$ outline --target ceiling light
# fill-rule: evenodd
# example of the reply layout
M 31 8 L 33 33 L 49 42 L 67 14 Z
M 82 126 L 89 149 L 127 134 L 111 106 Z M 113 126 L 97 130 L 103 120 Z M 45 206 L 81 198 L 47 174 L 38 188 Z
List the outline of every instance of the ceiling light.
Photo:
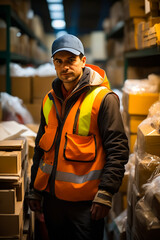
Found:
M 50 18 L 53 19 L 64 19 L 64 12 L 62 11 L 53 11 L 55 12 L 51 11 L 50 12 Z
M 54 29 L 64 29 L 66 26 L 66 22 L 63 20 L 52 20 L 51 24 Z
M 63 4 L 48 4 L 48 7 L 50 11 L 63 11 L 64 9 L 63 8 Z
M 64 1 L 62 0 L 47 0 L 48 3 L 62 3 Z

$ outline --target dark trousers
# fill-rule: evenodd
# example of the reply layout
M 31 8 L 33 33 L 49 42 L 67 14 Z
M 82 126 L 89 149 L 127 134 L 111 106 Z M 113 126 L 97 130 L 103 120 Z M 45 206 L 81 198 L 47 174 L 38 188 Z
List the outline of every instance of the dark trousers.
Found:
M 54 197 L 49 194 L 44 195 L 43 207 L 45 222 L 47 227 L 50 240 L 103 240 L 104 224 L 104 219 L 96 221 L 92 220 L 91 217 L 90 210 L 92 203 L 91 201 L 79 202 L 71 202 L 60 200 Z

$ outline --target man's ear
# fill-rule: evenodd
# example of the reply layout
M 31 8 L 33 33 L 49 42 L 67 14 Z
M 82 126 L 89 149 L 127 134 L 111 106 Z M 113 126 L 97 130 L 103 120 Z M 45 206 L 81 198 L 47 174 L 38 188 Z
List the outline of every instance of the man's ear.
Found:
M 83 69 L 85 67 L 86 61 L 86 56 L 83 56 L 81 60 L 83 64 L 82 67 Z

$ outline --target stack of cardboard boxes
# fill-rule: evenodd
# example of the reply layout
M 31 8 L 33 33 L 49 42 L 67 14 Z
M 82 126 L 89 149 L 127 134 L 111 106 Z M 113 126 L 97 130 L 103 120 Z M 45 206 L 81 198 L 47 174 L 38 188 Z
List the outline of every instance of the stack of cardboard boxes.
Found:
M 160 234 L 160 222 L 159 215 L 157 215 L 157 211 L 159 211 L 160 207 L 160 194 L 159 187 L 160 181 L 159 177 L 160 169 L 159 167 L 160 163 L 160 140 L 159 123 L 158 125 L 160 115 L 156 114 L 153 116 L 149 116 L 138 126 L 137 137 L 137 146 L 133 154 L 134 156 L 134 161 L 130 170 L 129 173 L 127 199 L 127 231 L 128 239 L 142 239 L 142 231 L 143 233 L 143 239 L 148 240 L 152 238 L 157 239 Z M 152 125 L 156 118 L 157 125 Z M 159 106 L 160 101 L 153 104 Z M 155 212 L 155 206 L 153 207 L 155 203 L 157 209 Z M 153 184 L 155 180 L 156 180 L 156 184 Z M 159 110 L 157 107 L 157 113 Z
M 30 0 L 21 1 L 19 0 L 0 0 L 0 7 L 4 5 L 8 5 L 16 16 L 18 20 L 24 27 L 26 29 L 31 32 L 34 37 L 31 38 L 31 37 L 26 34 L 16 27 L 15 26 L 11 26 L 9 30 L 10 35 L 9 39 L 10 45 L 10 50 L 8 50 L 12 53 L 15 53 L 21 55 L 30 61 L 34 61 L 33 60 L 41 62 L 48 62 L 50 59 L 50 55 L 49 55 L 47 50 L 38 45 L 40 41 L 41 41 L 45 47 L 44 37 L 45 35 L 41 18 L 37 15 L 34 15 L 34 14 L 31 8 L 31 4 Z M 1 19 L 0 22 L 0 32 L 1 36 L 0 41 L 0 51 L 5 51 L 7 48 L 6 43 L 7 45 L 7 27 L 5 22 Z
M 8 237 L 12 238 L 13 237 L 18 237 L 18 239 L 22 239 L 23 231 L 23 204 L 25 192 L 26 185 L 25 178 L 26 156 L 26 144 L 24 140 L 9 140 L 7 141 L 1 141 L 0 144 L 0 203 L 1 201 L 0 208 L 0 238 L 4 239 L 4 238 Z
M 0 143 L 0 239 L 33 239 L 34 233 L 34 215 L 28 207 L 27 201 L 25 197 L 29 189 L 30 177 L 31 172 L 30 170 L 31 168 L 35 142 L 35 137 L 22 137 L 20 136 L 17 138 L 12 137 L 12 140 L 1 140 Z M 31 125 L 30 129 L 32 130 L 34 128 Z M 35 131 L 37 131 L 37 127 L 34 127 Z M 1 126 L 3 128 L 3 121 Z
M 134 89 L 135 87 L 136 80 L 128 80 L 127 79 L 126 84 L 130 82 L 131 86 L 131 91 L 128 90 L 124 84 L 123 92 L 123 96 L 122 100 L 123 104 L 123 110 L 122 114 L 126 131 L 129 141 L 130 150 L 131 154 L 134 150 L 134 146 L 137 138 L 137 132 L 139 124 L 147 117 L 149 109 L 153 103 L 157 101 L 159 98 L 159 94 L 158 89 L 157 87 L 157 92 L 149 92 L 150 90 L 149 88 L 147 93 L 146 91 L 140 92 L 142 91 L 137 92 L 137 89 Z M 143 80 L 138 80 L 140 86 L 143 82 Z M 133 82 L 133 87 L 132 85 Z M 138 88 L 138 83 L 137 86 Z
M 128 51 L 136 49 L 142 49 L 148 47 L 155 46 L 160 44 L 159 34 L 159 25 L 160 21 L 159 12 L 160 8 L 158 0 L 146 0 L 138 1 L 128 0 L 124 0 L 125 18 L 125 27 L 124 31 L 125 43 L 125 50 Z

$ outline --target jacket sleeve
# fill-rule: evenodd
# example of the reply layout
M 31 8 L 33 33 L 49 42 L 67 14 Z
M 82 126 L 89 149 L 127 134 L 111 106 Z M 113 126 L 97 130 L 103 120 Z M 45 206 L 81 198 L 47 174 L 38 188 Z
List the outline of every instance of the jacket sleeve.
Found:
M 109 194 L 113 194 L 118 192 L 120 185 L 121 185 L 125 170 L 125 164 L 127 163 L 129 155 L 128 139 L 125 133 L 121 115 L 119 108 L 119 102 L 117 96 L 112 93 L 107 95 L 106 95 L 101 104 L 98 117 L 98 124 L 103 146 L 106 156 L 106 162 L 102 173 L 101 180 L 99 186 L 99 191 L 105 191 Z
M 41 150 L 39 146 L 37 145 L 39 145 L 39 141 L 43 134 L 44 134 L 45 130 L 45 126 L 46 124 L 42 109 L 41 110 L 41 119 L 38 132 L 36 137 L 35 144 L 33 160 L 33 164 L 31 168 L 31 176 L 30 189 L 33 189 L 34 181 L 35 180 L 39 165 L 40 160 L 43 155 L 44 154 L 42 148 Z

